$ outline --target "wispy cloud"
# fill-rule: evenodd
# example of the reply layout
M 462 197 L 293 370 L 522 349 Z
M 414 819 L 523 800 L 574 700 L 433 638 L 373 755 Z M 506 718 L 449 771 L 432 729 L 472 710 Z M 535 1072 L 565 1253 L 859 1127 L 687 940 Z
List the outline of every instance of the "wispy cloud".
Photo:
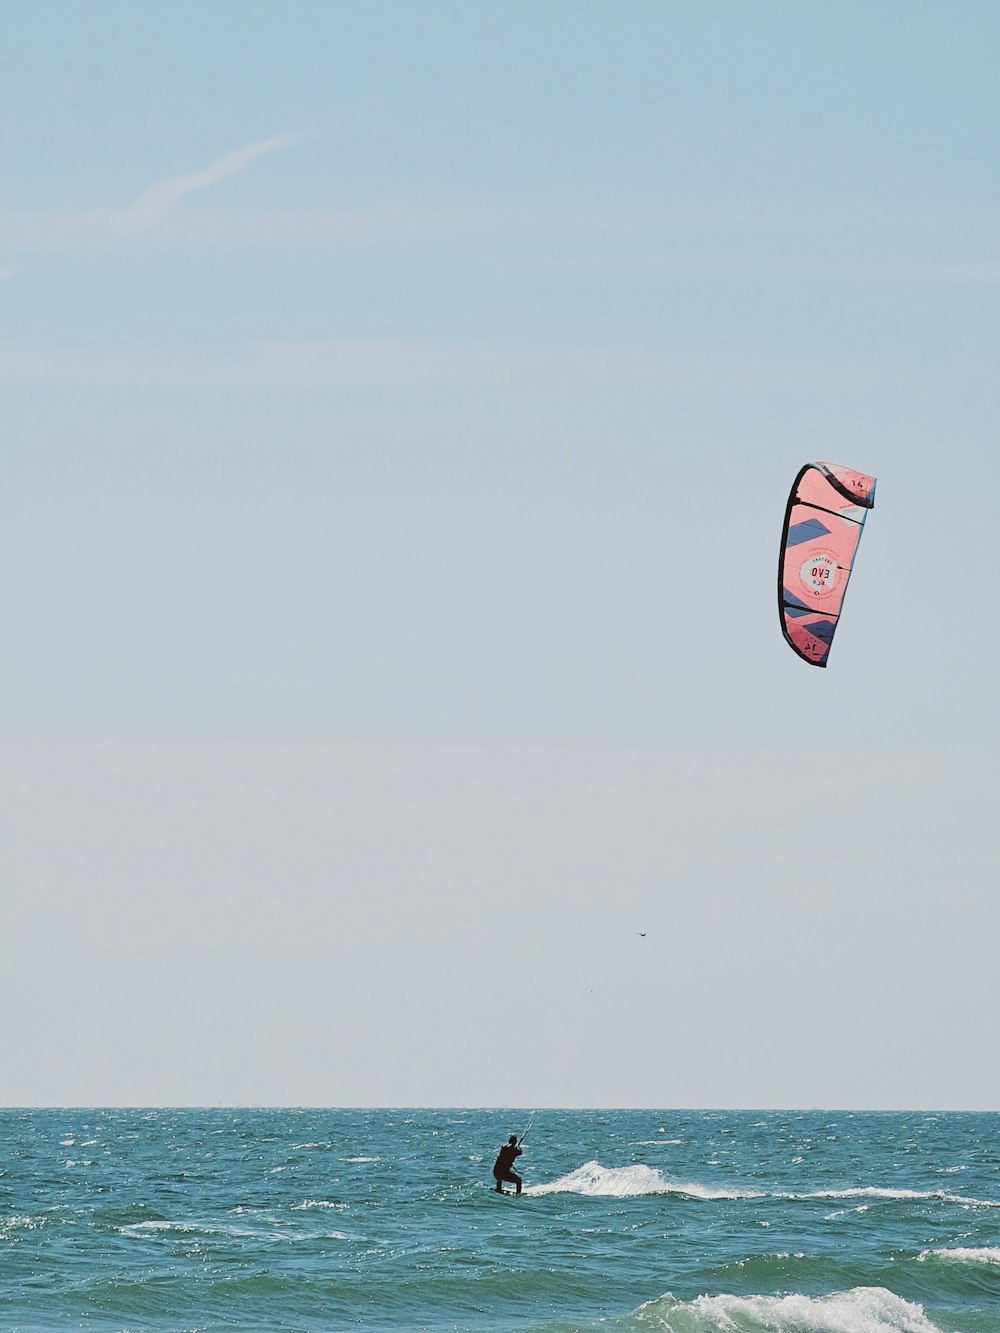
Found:
M 141 230 L 158 222 L 185 196 L 195 191 L 206 188 L 246 169 L 257 157 L 290 147 L 297 141 L 294 135 L 282 132 L 226 154 L 201 171 L 165 179 L 152 185 L 136 198 L 131 205 L 117 216 L 118 225 L 124 230 L 131 232 Z
M 17 270 L 17 266 L 12 263 L 0 264 L 0 282 L 8 280 L 14 276 Z
M 397 388 L 490 382 L 532 368 L 537 358 L 516 349 L 498 349 L 488 345 L 451 345 L 433 341 L 385 339 L 333 339 L 258 343 L 237 359 L 206 358 L 151 351 L 147 353 L 58 347 L 0 347 L 0 382 L 160 388 L 207 387 L 224 389 Z
M 876 371 L 849 364 L 828 364 L 775 359 L 683 356 L 621 348 L 550 348 L 482 343 L 452 344 L 429 340 L 349 339 L 261 343 L 234 360 L 168 354 L 37 347 L 0 347 L 0 382 L 154 388 L 206 388 L 242 390 L 480 388 L 555 384 L 578 391 L 601 390 L 616 392 L 639 387 L 675 394 L 748 395 L 837 390 L 865 392 L 880 381 Z
M 133 249 L 209 248 L 238 245 L 284 245 L 324 247 L 346 243 L 371 245 L 397 241 L 416 241 L 470 233 L 477 225 L 476 215 L 445 206 L 397 206 L 336 210 L 224 210 L 202 207 L 179 210 L 166 227 L 131 228 L 126 240 Z M 117 251 L 125 244 L 120 212 L 95 211 L 71 213 L 0 213 L 0 252 L 55 254 L 100 254 Z
M 1000 263 L 985 261 L 977 262 L 944 264 L 935 266 L 933 270 L 934 277 L 945 283 L 982 285 L 993 285 L 1000 282 Z

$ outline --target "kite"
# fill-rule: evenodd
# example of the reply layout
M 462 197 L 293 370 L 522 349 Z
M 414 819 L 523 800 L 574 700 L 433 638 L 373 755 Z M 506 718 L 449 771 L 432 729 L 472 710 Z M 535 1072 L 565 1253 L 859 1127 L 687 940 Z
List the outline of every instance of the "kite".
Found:
M 876 478 L 834 464 L 813 461 L 802 466 L 792 486 L 785 513 L 778 570 L 778 602 L 782 633 L 793 650 L 806 662 L 819 667 L 826 667 L 867 513 L 874 505 Z

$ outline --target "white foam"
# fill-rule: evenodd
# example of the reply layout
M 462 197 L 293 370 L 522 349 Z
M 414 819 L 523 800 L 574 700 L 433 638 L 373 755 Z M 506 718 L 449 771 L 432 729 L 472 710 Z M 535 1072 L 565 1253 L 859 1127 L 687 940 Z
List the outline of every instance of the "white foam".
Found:
M 216 1225 L 200 1222 L 187 1222 L 163 1220 L 152 1220 L 118 1227 L 119 1233 L 126 1236 L 141 1238 L 152 1233 L 174 1233 L 180 1235 L 204 1235 L 234 1237 L 259 1241 L 279 1242 L 290 1238 L 288 1233 L 275 1230 L 259 1230 L 226 1225 Z
M 381 1159 L 376 1156 L 355 1156 L 341 1160 L 347 1163 L 370 1163 L 379 1161 Z
M 618 1197 L 669 1194 L 710 1201 L 772 1198 L 785 1201 L 822 1200 L 853 1201 L 856 1212 L 866 1212 L 870 1204 L 863 1201 L 935 1201 L 982 1208 L 1000 1207 L 1000 1200 L 985 1200 L 939 1190 L 932 1191 L 876 1186 L 859 1186 L 836 1190 L 823 1190 L 804 1193 L 772 1193 L 728 1187 L 716 1187 L 670 1179 L 656 1168 L 640 1163 L 618 1167 L 605 1167 L 596 1161 L 590 1161 L 554 1181 L 526 1187 L 524 1193 L 535 1195 L 574 1193 L 590 1196 Z M 363 1161 L 372 1159 L 359 1158 L 348 1160 Z
M 531 1195 L 544 1195 L 556 1193 L 575 1193 L 588 1196 L 605 1197 L 631 1197 L 647 1195 L 673 1194 L 709 1200 L 735 1199 L 763 1197 L 748 1191 L 728 1189 L 715 1189 L 694 1183 L 683 1183 L 669 1180 L 657 1169 L 641 1163 L 619 1167 L 604 1167 L 596 1161 L 590 1161 L 552 1182 L 526 1187 L 524 1192 Z
M 306 1198 L 302 1203 L 296 1204 L 291 1206 L 293 1211 L 301 1210 L 320 1209 L 329 1209 L 342 1210 L 346 1208 L 347 1204 L 340 1202 L 321 1200 L 314 1200 Z
M 944 1248 L 925 1250 L 918 1255 L 918 1260 L 936 1259 L 947 1262 L 995 1265 L 1000 1266 L 1000 1247 L 985 1247 L 969 1248 L 957 1247 L 952 1249 Z
M 640 1308 L 643 1328 L 660 1328 L 666 1333 L 734 1333 L 738 1330 L 765 1330 L 769 1333 L 942 1333 L 928 1318 L 920 1305 L 911 1303 L 883 1288 L 862 1287 L 817 1298 L 799 1294 L 739 1297 L 733 1295 L 701 1296 L 688 1303 L 665 1296 Z
M 181 1233 L 191 1233 L 203 1230 L 203 1228 L 195 1224 L 160 1220 L 152 1220 L 118 1227 L 119 1234 L 130 1236 L 141 1235 L 145 1233 L 161 1231 L 173 1231 Z
M 932 1200 L 978 1207 L 1000 1207 L 1000 1200 L 983 1200 L 940 1190 L 932 1191 L 922 1191 L 910 1189 L 869 1186 L 860 1186 L 839 1190 L 828 1190 L 799 1194 L 788 1194 L 775 1196 L 786 1199 L 840 1199 L 867 1198 L 891 1201 L 915 1201 Z

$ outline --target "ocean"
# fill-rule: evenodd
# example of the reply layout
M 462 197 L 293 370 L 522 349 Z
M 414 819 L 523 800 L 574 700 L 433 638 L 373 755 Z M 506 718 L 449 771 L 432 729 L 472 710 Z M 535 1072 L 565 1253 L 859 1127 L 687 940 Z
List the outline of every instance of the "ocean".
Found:
M 0 1111 L 0 1328 L 6 1333 L 72 1329 L 187 1333 L 229 1330 L 479 1330 L 716 1333 L 1000 1333 L 1000 1115 L 799 1111 L 539 1110 L 517 1165 L 527 1187 L 520 1198 L 498 1198 L 489 1172 L 499 1145 L 528 1124 L 531 1110 L 33 1109 Z

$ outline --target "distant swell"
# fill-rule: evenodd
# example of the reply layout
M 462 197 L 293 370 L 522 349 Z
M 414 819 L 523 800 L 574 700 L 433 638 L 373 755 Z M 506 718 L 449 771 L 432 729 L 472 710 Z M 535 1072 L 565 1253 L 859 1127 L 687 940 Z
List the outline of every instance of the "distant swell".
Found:
M 643 1306 L 619 1323 L 621 1328 L 638 1328 L 666 1333 L 942 1333 L 917 1304 L 911 1303 L 881 1287 L 859 1287 L 822 1297 L 793 1294 L 782 1296 L 703 1296 L 686 1303 L 667 1295 Z

